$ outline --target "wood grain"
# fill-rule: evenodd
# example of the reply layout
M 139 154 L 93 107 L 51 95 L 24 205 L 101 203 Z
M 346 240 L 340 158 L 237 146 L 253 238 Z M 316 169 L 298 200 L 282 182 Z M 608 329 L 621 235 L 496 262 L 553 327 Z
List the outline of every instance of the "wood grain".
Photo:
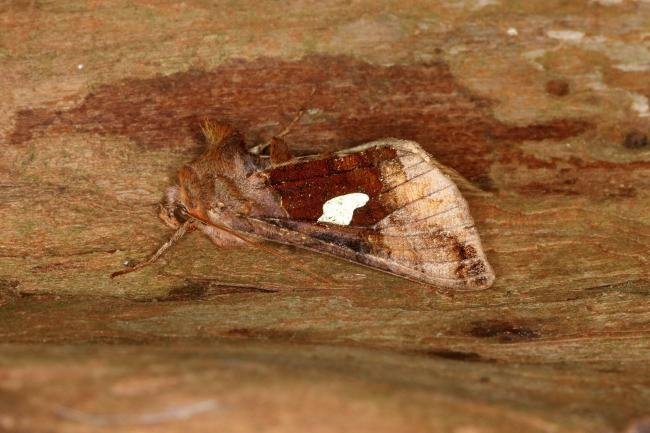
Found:
M 0 1 L 0 203 L 0 431 L 205 431 L 217 425 L 225 431 L 418 432 L 641 432 L 650 407 L 650 275 L 648 269 L 650 234 L 650 185 L 648 36 L 650 4 L 642 1 L 501 2 L 294 2 L 286 8 L 267 0 L 214 5 L 200 0 L 85 2 Z M 201 153 L 200 121 L 207 117 L 235 124 L 251 143 L 260 143 L 282 130 L 302 106 L 306 114 L 284 139 L 295 154 L 337 150 L 387 136 L 414 140 L 458 174 L 487 255 L 498 277 L 492 289 L 478 293 L 451 294 L 321 256 L 269 245 L 286 260 L 249 247 L 217 250 L 203 237 L 190 234 L 156 266 L 114 281 L 107 276 L 125 263 L 145 257 L 171 234 L 156 216 L 155 206 L 180 167 Z M 304 267 L 327 280 L 316 281 Z

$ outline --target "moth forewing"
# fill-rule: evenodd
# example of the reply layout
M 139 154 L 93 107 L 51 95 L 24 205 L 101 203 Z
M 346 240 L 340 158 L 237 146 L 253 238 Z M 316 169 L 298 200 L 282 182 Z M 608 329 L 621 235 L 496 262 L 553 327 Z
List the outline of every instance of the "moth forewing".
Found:
M 461 289 L 477 289 L 490 287 L 494 280 L 494 274 L 485 256 L 478 233 L 466 202 L 453 181 L 438 168 L 438 164 L 415 142 L 395 139 L 383 139 L 345 150 L 328 156 L 300 158 L 268 170 L 268 184 L 280 197 L 280 202 L 289 215 L 295 230 L 308 235 L 310 248 L 341 255 L 341 249 L 350 250 L 342 254 L 346 258 L 416 280 L 440 286 Z M 357 193 L 369 196 L 366 205 L 356 209 L 347 229 L 319 221 L 319 216 L 324 210 L 324 205 L 334 198 Z M 354 236 L 350 240 L 349 228 L 355 229 Z

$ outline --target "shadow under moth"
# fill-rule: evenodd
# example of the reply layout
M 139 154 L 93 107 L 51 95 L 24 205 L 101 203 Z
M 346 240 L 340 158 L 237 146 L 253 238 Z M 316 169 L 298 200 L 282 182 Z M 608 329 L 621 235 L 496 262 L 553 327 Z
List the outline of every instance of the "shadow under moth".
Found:
M 195 160 L 181 168 L 178 174 L 178 185 L 168 188 L 160 205 L 160 218 L 177 232 L 147 261 L 117 272 L 111 276 L 128 273 L 153 262 L 187 232 L 197 229 L 205 234 L 219 247 L 273 241 L 339 257 L 412 280 L 444 288 L 472 290 L 488 288 L 496 278 L 483 252 L 478 233 L 465 200 L 449 175 L 451 171 L 437 162 L 415 142 L 390 138 L 375 141 L 335 153 L 293 158 L 282 137 L 288 129 L 264 145 L 248 149 L 242 135 L 229 126 L 205 121 L 202 127 L 207 143 L 206 151 Z M 260 155 L 267 145 L 269 156 Z

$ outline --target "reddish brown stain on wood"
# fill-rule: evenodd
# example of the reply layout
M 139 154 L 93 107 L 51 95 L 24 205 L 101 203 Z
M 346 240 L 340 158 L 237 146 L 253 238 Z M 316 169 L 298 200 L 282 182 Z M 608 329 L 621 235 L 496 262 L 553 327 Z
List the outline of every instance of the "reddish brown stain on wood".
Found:
M 573 156 L 566 158 L 553 157 L 546 159 L 539 158 L 520 149 L 512 149 L 500 152 L 498 160 L 501 164 L 533 170 L 534 175 L 530 175 L 530 182 L 514 185 L 514 189 L 520 193 L 528 195 L 547 195 L 551 194 L 570 195 L 585 195 L 601 197 L 631 198 L 637 196 L 636 188 L 621 179 L 621 173 L 637 170 L 650 170 L 650 161 L 633 161 L 622 163 L 600 160 L 587 161 Z
M 199 121 L 204 118 L 221 119 L 248 133 L 248 142 L 258 142 L 278 132 L 303 105 L 319 111 L 298 125 L 287 138 L 292 149 L 300 153 L 336 150 L 383 137 L 397 137 L 417 141 L 442 163 L 453 167 L 470 179 L 489 185 L 488 169 L 494 157 L 492 152 L 500 145 L 522 140 L 561 139 L 582 133 L 591 126 L 583 120 L 560 119 L 549 123 L 520 126 L 506 125 L 493 117 L 490 100 L 472 95 L 457 83 L 448 66 L 443 63 L 413 65 L 377 66 L 347 57 L 311 56 L 297 61 L 264 58 L 251 61 L 233 61 L 210 71 L 194 70 L 145 79 L 132 78 L 100 86 L 87 95 L 81 105 L 65 111 L 42 109 L 17 111 L 15 119 L 15 128 L 8 138 L 11 143 L 18 145 L 38 134 L 56 132 L 78 132 L 126 136 L 143 146 L 156 148 L 181 145 L 190 137 L 199 135 Z
M 580 134 L 592 126 L 588 121 L 576 119 L 557 119 L 547 123 L 539 124 L 533 124 L 525 126 L 508 126 L 504 124 L 498 124 L 492 131 L 493 137 L 499 140 L 514 141 L 520 141 L 529 140 L 536 141 L 548 139 L 562 140 Z

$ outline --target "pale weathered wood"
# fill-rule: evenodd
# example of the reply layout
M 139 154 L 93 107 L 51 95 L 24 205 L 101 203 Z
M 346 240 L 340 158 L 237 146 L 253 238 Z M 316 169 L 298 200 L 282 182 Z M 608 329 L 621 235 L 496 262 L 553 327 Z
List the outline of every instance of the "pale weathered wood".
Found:
M 135 431 L 510 432 L 620 432 L 650 413 L 650 284 L 648 246 L 650 242 L 649 52 L 650 4 L 642 1 L 510 2 L 506 1 L 392 2 L 297 2 L 245 1 L 221 4 L 192 0 L 181 2 L 0 1 L 0 294 L 0 431 Z M 157 217 L 155 206 L 179 167 L 201 152 L 200 123 L 204 118 L 228 121 L 245 132 L 251 144 L 265 142 L 291 121 L 302 106 L 306 112 L 284 139 L 296 154 L 335 150 L 388 136 L 414 140 L 452 169 L 468 202 L 497 279 L 491 290 L 466 294 L 437 290 L 329 258 L 271 245 L 285 260 L 250 247 L 217 250 L 203 236 L 189 234 L 156 265 L 113 281 L 107 276 L 127 262 L 145 258 L 171 235 Z

